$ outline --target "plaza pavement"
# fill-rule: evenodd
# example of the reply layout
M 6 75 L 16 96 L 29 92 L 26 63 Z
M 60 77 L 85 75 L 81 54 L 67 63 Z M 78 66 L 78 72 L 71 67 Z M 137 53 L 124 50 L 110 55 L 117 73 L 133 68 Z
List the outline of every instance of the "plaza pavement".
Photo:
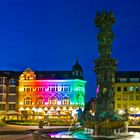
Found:
M 28 126 L 14 125 L 5 125 L 7 126 L 0 127 L 0 132 L 5 131 L 25 131 L 32 130 L 36 130 L 41 129 L 37 126 Z M 61 128 L 69 128 L 69 126 L 43 126 L 44 129 L 49 129 L 52 128 L 50 129 Z
M 0 140 L 33 140 L 32 138 L 32 134 L 31 132 L 37 130 L 41 129 L 37 126 L 28 126 L 12 125 L 5 125 L 7 126 L 0 127 L 0 132 L 1 134 L 3 133 L 4 135 L 0 135 Z M 52 128 L 50 129 L 63 128 L 69 128 L 69 126 L 46 126 L 42 127 L 45 129 L 49 129 Z M 18 132 L 22 132 L 21 134 L 17 134 L 15 133 L 20 133 Z M 27 133 L 25 132 L 27 132 L 30 131 L 30 133 L 25 134 Z
M 12 132 L 15 133 L 21 131 L 26 131 L 30 130 L 35 131 L 33 130 L 37 130 L 40 128 L 37 126 L 28 126 L 12 125 L 5 125 L 7 126 L 0 127 L 0 133 L 5 132 Z M 1 135 L 0 136 L 0 140 L 33 140 L 32 137 L 32 133 L 24 134 L 13 134 L 13 135 L 10 133 L 11 134 Z M 61 128 L 67 128 L 70 126 L 46 126 L 42 127 L 45 129 L 49 129 L 52 128 L 50 129 Z M 129 126 L 129 128 L 140 128 L 140 126 Z M 136 138 L 135 138 L 131 140 L 136 140 Z M 140 137 L 137 138 L 140 139 Z
M 32 134 L 30 133 L 31 134 L 27 134 L 13 135 L 0 135 L 0 140 L 34 140 L 32 138 Z

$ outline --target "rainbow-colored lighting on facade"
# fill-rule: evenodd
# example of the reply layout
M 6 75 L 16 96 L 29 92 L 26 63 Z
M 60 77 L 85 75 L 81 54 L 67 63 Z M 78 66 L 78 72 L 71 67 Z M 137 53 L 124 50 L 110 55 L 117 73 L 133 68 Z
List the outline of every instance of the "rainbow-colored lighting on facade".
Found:
M 19 81 L 19 110 L 24 117 L 26 113 L 27 114 L 31 114 L 27 116 L 29 117 L 30 116 L 31 118 L 37 114 L 37 113 L 42 115 L 46 114 L 47 115 L 52 114 L 56 115 L 60 114 L 64 114 L 72 111 L 75 110 L 80 107 L 84 109 L 85 97 L 85 85 L 86 81 L 78 79 L 60 80 L 57 79 L 53 80 L 46 79 L 44 80 L 37 80 L 36 77 L 35 73 L 30 69 L 26 69 L 20 76 Z

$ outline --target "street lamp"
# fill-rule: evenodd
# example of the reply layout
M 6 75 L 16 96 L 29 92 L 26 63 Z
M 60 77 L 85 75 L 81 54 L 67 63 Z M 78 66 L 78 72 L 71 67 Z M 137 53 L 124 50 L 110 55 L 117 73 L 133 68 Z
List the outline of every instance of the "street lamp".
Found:
M 134 115 L 134 124 L 132 125 L 135 125 L 136 119 L 135 120 L 136 114 L 139 110 L 139 108 L 137 106 L 136 108 L 132 107 L 131 106 L 130 111 L 132 111 Z
M 124 115 L 125 113 L 125 111 L 123 110 L 119 110 L 118 113 L 120 115 Z

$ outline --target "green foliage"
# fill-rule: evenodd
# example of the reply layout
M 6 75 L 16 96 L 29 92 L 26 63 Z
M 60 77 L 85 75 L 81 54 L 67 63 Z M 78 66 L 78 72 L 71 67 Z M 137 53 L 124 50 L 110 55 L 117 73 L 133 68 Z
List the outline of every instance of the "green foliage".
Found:
M 0 119 L 0 127 L 7 125 L 2 121 Z
M 70 122 L 62 121 L 63 120 L 58 120 L 54 121 L 54 120 L 50 122 L 50 125 L 53 126 L 70 126 Z

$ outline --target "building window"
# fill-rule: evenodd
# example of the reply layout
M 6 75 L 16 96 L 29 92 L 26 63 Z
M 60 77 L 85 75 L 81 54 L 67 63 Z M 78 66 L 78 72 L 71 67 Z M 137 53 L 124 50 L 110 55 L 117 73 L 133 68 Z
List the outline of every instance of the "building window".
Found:
M 134 96 L 132 95 L 130 95 L 129 98 L 130 100 L 134 100 Z
M 121 87 L 117 87 L 117 91 L 120 92 L 121 91 Z
M 14 95 L 9 95 L 9 102 L 16 102 L 16 96 Z
M 0 104 L 0 110 L 5 110 L 5 104 Z
M 136 91 L 136 92 L 140 91 L 140 87 L 138 86 L 137 85 L 135 89 Z
M 9 104 L 9 110 L 15 110 L 16 109 L 15 104 Z
M 62 92 L 64 90 L 62 86 L 61 89 Z
M 3 86 L 0 86 L 0 93 L 3 93 Z
M 53 93 L 55 90 L 54 86 L 51 90 Z
M 121 104 L 117 104 L 117 108 L 121 108 Z
M 140 100 L 140 95 L 136 95 L 136 100 Z
M 68 87 L 64 87 L 64 91 L 68 91 Z
M 123 100 L 127 100 L 127 95 L 123 95 Z
M 0 93 L 6 93 L 7 92 L 6 87 L 7 86 L 0 86 Z
M 127 109 L 127 104 L 123 104 L 123 108 Z
M 58 87 L 56 87 L 56 91 L 58 91 Z
M 0 85 L 4 85 L 6 82 L 6 77 L 0 77 Z
M 134 91 L 134 87 L 132 86 L 130 86 L 129 88 L 129 92 L 130 90 L 131 92 Z
M 127 78 L 120 78 L 120 82 L 127 82 Z
M 26 88 L 26 91 L 29 92 L 30 92 L 30 88 Z
M 69 105 L 70 103 L 70 98 L 68 97 L 63 97 L 61 101 L 61 104 L 64 105 Z
M 121 95 L 118 95 L 117 98 L 117 100 L 121 100 Z
M 0 102 L 6 102 L 6 95 L 0 95 Z
M 123 91 L 126 92 L 127 92 L 127 87 L 123 87 Z
M 139 82 L 139 78 L 130 78 L 130 82 Z
M 16 93 L 16 87 L 10 87 L 9 89 L 9 93 Z
M 39 88 L 36 88 L 35 91 L 39 91 Z
M 42 97 L 39 97 L 37 100 L 37 104 L 39 105 L 43 105 L 44 103 L 44 101 Z
M 52 96 L 53 97 L 49 97 L 48 104 L 53 105 L 57 105 L 57 103 L 58 99 L 56 97 Z
M 32 98 L 30 97 L 25 97 L 24 100 L 24 105 L 31 105 L 32 103 Z
M 79 71 L 76 71 L 76 76 L 79 76 Z
M 9 81 L 9 85 L 16 85 L 16 80 L 14 79 L 10 79 Z

